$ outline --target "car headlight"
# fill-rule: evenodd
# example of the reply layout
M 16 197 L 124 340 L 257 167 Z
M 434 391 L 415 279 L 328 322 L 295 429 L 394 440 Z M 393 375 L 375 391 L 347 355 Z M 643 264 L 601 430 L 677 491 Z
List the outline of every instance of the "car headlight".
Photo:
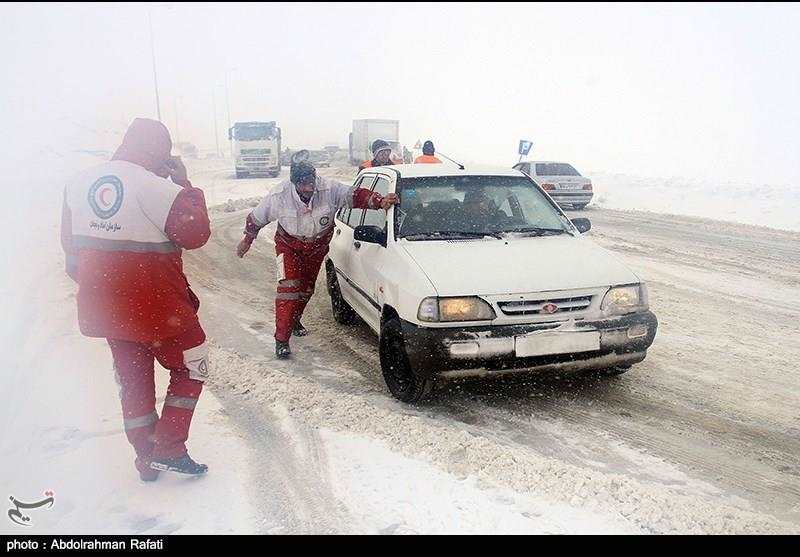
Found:
M 606 294 L 601 305 L 601 309 L 605 315 L 612 316 L 630 313 L 647 309 L 649 304 L 647 288 L 644 282 L 639 284 L 615 287 L 611 288 Z
M 418 312 L 418 317 L 421 321 L 434 322 L 450 322 L 483 321 L 496 319 L 496 314 L 490 305 L 482 299 L 477 297 L 456 297 L 442 298 L 430 297 L 424 299 L 420 305 Z

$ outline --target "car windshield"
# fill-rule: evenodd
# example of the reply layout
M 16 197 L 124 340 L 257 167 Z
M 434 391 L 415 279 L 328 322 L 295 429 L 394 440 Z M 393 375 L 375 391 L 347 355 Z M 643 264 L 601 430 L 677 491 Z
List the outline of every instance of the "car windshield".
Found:
M 250 141 L 272 139 L 276 137 L 277 133 L 277 128 L 273 125 L 263 124 L 265 125 L 248 125 L 242 126 L 238 125 L 234 127 L 234 139 L 241 141 Z
M 530 180 L 523 177 L 507 176 L 451 176 L 445 177 L 405 178 L 399 181 L 400 202 L 395 218 L 395 234 L 397 238 L 405 237 L 411 240 L 440 238 L 471 237 L 482 235 L 498 237 L 502 234 L 516 232 L 528 234 L 558 234 L 570 231 L 569 223 Z
M 575 168 L 568 164 L 562 163 L 536 163 L 536 176 L 580 176 L 580 173 Z

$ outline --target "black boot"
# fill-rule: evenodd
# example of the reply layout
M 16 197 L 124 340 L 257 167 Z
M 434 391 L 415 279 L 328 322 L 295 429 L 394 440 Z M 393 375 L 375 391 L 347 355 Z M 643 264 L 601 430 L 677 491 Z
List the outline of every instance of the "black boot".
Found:
M 277 358 L 282 359 L 286 359 L 290 357 L 291 352 L 288 341 L 284 342 L 276 340 L 275 346 L 276 354 Z
M 150 466 L 153 470 L 178 472 L 179 473 L 191 475 L 200 475 L 205 474 L 208 470 L 208 466 L 204 464 L 200 464 L 194 461 L 187 453 L 182 456 L 174 458 L 152 458 Z
M 303 337 L 308 335 L 309 331 L 305 328 L 299 320 L 295 322 L 292 332 L 293 336 Z

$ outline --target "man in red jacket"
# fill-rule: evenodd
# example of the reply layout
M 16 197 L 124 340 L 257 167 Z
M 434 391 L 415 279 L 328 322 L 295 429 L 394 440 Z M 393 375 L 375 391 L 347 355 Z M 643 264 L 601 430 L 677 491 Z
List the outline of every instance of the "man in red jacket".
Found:
M 185 167 L 178 157 L 171 157 L 172 142 L 165 126 L 155 120 L 134 119 L 112 160 L 80 173 L 65 187 L 60 240 L 66 256 L 67 273 L 78 283 L 77 304 L 80 331 L 86 336 L 106 338 L 113 356 L 116 381 L 119 385 L 125 433 L 136 453 L 135 465 L 143 481 L 157 480 L 159 471 L 173 471 L 195 475 L 207 472 L 207 467 L 190 459 L 185 445 L 192 416 L 208 370 L 206 338 L 197 316 L 199 301 L 190 288 L 182 269 L 181 250 L 203 247 L 211 233 L 203 192 L 190 184 Z M 154 363 L 155 359 L 170 372 L 170 382 L 160 419 L 155 407 Z
M 387 210 L 400 200 L 396 193 L 390 193 L 385 196 L 367 189 L 348 185 L 317 175 L 315 167 L 306 161 L 292 163 L 289 180 L 279 183 L 246 218 L 244 235 L 237 247 L 237 254 L 241 259 L 247 253 L 260 230 L 268 224 L 277 221 L 275 237 L 277 276 L 275 343 L 276 356 L 283 360 L 291 355 L 289 340 L 292 335 L 302 336 L 309 334 L 300 321 L 306 306 L 314 292 L 316 279 L 334 233 L 334 216 L 342 206 L 375 210 Z

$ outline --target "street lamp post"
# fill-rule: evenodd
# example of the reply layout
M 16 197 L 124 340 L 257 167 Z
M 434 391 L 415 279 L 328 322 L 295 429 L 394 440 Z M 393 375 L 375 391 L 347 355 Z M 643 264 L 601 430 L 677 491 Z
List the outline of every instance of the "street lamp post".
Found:
M 152 64 L 154 82 L 155 96 L 157 112 L 157 119 L 161 122 L 160 102 L 159 98 L 158 85 L 154 44 L 154 39 L 152 23 L 152 7 L 148 9 L 148 19 L 150 35 L 150 40 Z

